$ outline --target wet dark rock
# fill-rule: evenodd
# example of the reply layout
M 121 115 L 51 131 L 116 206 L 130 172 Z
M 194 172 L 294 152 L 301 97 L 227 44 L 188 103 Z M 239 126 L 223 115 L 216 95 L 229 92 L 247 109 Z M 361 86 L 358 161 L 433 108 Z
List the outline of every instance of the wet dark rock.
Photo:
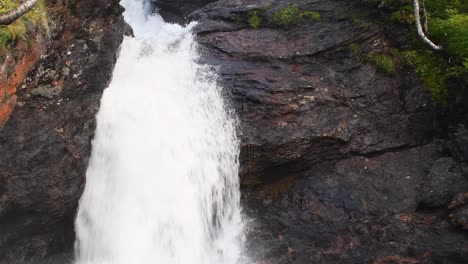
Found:
M 173 23 L 185 24 L 189 15 L 196 10 L 201 8 L 212 2 L 216 0 L 152 0 L 157 11 L 161 15 L 165 21 Z
M 181 23 L 193 18 L 200 21 L 195 30 L 200 47 L 201 61 L 214 66 L 240 119 L 242 145 L 241 156 L 241 176 L 246 213 L 254 219 L 248 230 L 249 251 L 252 257 L 261 263 L 467 263 L 466 234 L 468 185 L 466 175 L 468 162 L 466 137 L 460 136 L 449 142 L 433 139 L 434 110 L 426 90 L 412 74 L 398 70 L 392 75 L 384 74 L 358 55 L 385 52 L 406 42 L 392 29 L 383 29 L 374 24 L 355 23 L 353 16 L 363 10 L 352 1 L 286 0 L 257 0 L 181 1 L 157 1 L 165 19 Z M 47 54 L 28 77 L 18 95 L 21 106 L 16 108 L 0 134 L 0 263 L 67 263 L 74 240 L 73 222 L 78 200 L 84 187 L 85 173 L 95 127 L 95 117 L 103 90 L 109 82 L 122 35 L 132 33 L 120 16 L 122 9 L 116 0 L 86 0 L 68 1 L 54 0 L 50 4 L 65 6 L 55 14 L 65 22 L 51 24 L 53 38 Z M 298 6 L 301 11 L 320 12 L 321 19 L 278 28 L 268 21 L 268 17 L 291 4 Z M 60 94 L 43 97 L 32 92 L 39 87 L 62 87 Z M 248 19 L 250 11 L 259 11 L 264 22 L 257 30 L 250 27 Z M 55 256 L 45 261 L 41 257 Z
M 0 263 L 41 263 L 41 258 L 59 254 L 69 254 L 73 246 L 74 238 L 74 230 L 73 226 L 75 211 L 84 186 L 86 168 L 95 126 L 95 115 L 98 109 L 102 92 L 109 82 L 123 35 L 127 28 L 121 15 L 123 10 L 117 0 L 78 0 L 68 4 L 61 1 L 55 1 L 55 13 L 51 13 L 53 38 L 48 45 L 48 52 L 27 78 L 17 95 L 23 106 L 15 109 L 0 134 Z M 59 94 L 47 94 L 49 87 L 61 87 Z M 44 93 L 37 93 L 41 86 Z
M 449 209 L 455 209 L 458 207 L 468 204 L 468 192 L 464 192 L 466 193 L 459 193 L 453 197 L 453 198 L 450 204 L 449 205 Z
M 458 136 L 457 136 L 452 140 L 448 143 L 450 150 L 455 159 L 458 161 L 460 168 L 463 172 L 466 178 L 467 177 L 468 179 L 468 135 L 460 135 Z
M 445 207 L 452 198 L 454 194 L 467 190 L 468 190 L 468 181 L 456 162 L 451 158 L 444 157 L 435 161 L 428 173 L 427 173 L 422 186 L 424 190 L 422 194 L 421 207 Z
M 468 192 L 463 192 L 465 193 L 460 193 L 455 196 L 449 205 L 449 209 L 453 210 L 452 211 L 450 215 L 451 220 L 453 224 L 460 227 L 465 230 L 468 230 Z
M 321 12 L 321 21 L 303 23 L 287 29 L 266 25 L 258 30 L 248 27 L 246 15 L 251 11 L 268 7 L 274 10 L 287 5 L 284 1 L 247 1 L 245 5 L 235 4 L 231 1 L 218 1 L 193 14 L 200 22 L 197 28 L 198 40 L 202 45 L 203 60 L 217 67 L 223 85 L 231 91 L 234 105 L 241 119 L 243 148 L 241 158 L 244 164 L 242 177 L 244 184 L 253 184 L 303 170 L 325 161 L 339 159 L 359 154 L 370 156 L 390 150 L 403 149 L 424 144 L 432 137 L 432 110 L 429 98 L 420 84 L 413 76 L 401 73 L 391 76 L 379 72 L 374 66 L 364 63 L 349 47 L 356 44 L 366 53 L 384 51 L 392 45 L 380 28 L 372 26 L 364 28 L 346 17 L 355 6 L 339 1 L 301 1 L 297 3 L 301 10 Z M 233 17 L 244 17 L 244 21 Z
M 258 260 L 268 263 L 462 263 L 467 260 L 466 243 L 466 235 L 453 228 L 444 211 L 421 209 L 420 205 L 425 198 L 424 194 L 431 190 L 426 187 L 427 172 L 443 155 L 438 145 L 431 144 L 397 152 L 392 152 L 369 158 L 359 156 L 315 166 L 303 173 L 292 175 L 287 179 L 260 187 L 247 198 L 248 214 L 256 216 L 256 221 L 250 226 L 249 236 L 251 253 Z M 466 211 L 452 213 L 452 221 L 460 221 Z M 270 205 L 262 204 L 259 198 L 254 196 L 262 196 L 273 201 Z M 403 262 L 406 258 L 415 262 Z M 392 259 L 399 262 L 384 262 Z
M 449 217 L 448 203 L 456 193 L 468 191 L 468 181 L 460 165 L 460 156 L 442 140 L 434 140 L 434 109 L 425 89 L 412 73 L 397 71 L 392 76 L 382 72 L 360 56 L 368 54 L 386 52 L 397 46 L 404 46 L 404 39 L 398 38 L 397 30 L 381 28 L 374 23 L 356 23 L 352 16 L 361 12 L 363 8 L 352 1 L 267 1 L 253 0 L 245 1 L 221 0 L 193 13 L 190 17 L 199 21 L 195 30 L 202 55 L 201 61 L 215 66 L 220 76 L 220 83 L 226 88 L 240 119 L 242 145 L 241 156 L 241 176 L 245 206 L 248 215 L 255 219 L 248 229 L 249 252 L 260 263 L 464 263 L 468 261 L 466 246 L 467 235 L 454 227 Z M 321 20 L 280 27 L 271 23 L 267 18 L 290 4 L 296 5 L 302 11 L 320 12 Z M 253 29 L 247 21 L 252 11 L 258 11 L 263 21 L 260 27 Z M 462 153 L 465 145 L 456 143 L 458 153 Z
M 458 226 L 465 230 L 468 230 L 468 205 L 465 205 L 453 211 L 450 215 L 450 217 L 453 223 Z

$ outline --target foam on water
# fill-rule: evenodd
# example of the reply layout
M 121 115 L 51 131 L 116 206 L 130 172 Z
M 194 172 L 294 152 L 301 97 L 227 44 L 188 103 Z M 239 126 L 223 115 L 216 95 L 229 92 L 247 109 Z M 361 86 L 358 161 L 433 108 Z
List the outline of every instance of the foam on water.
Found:
M 152 15 L 145 0 L 125 0 L 121 3 L 126 9 L 124 17 L 134 30 L 135 38 L 125 37 L 111 83 L 104 93 L 97 119 L 97 126 L 90 163 L 86 175 L 86 187 L 80 202 L 76 223 L 77 238 L 75 248 L 76 264 L 147 264 L 232 264 L 244 262 L 242 255 L 243 225 L 239 203 L 238 163 L 239 143 L 235 133 L 236 121 L 226 109 L 216 81 L 216 75 L 206 66 L 197 64 L 198 55 L 191 30 L 193 24 L 186 27 L 165 23 L 159 15 Z

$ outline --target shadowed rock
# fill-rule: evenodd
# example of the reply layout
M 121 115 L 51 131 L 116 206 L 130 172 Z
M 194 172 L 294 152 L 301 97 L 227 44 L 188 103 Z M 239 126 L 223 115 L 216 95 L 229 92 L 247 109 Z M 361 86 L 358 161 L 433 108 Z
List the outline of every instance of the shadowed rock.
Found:
M 121 15 L 122 11 L 118 0 L 81 0 L 65 5 L 60 1 L 53 1 L 55 13 L 50 14 L 52 20 L 60 16 L 60 22 L 53 30 L 52 39 L 47 46 L 48 50 L 21 86 L 24 87 L 17 93 L 18 101 L 22 103 L 16 107 L 0 134 L 0 263 L 60 263 L 60 261 L 42 261 L 46 257 L 58 254 L 70 254 L 74 241 L 74 224 L 75 211 L 84 186 L 87 163 L 95 127 L 95 118 L 103 90 L 110 81 L 117 54 L 126 26 Z M 34 92 L 36 87 L 42 87 L 43 90 L 61 87 L 61 92 L 44 97 Z

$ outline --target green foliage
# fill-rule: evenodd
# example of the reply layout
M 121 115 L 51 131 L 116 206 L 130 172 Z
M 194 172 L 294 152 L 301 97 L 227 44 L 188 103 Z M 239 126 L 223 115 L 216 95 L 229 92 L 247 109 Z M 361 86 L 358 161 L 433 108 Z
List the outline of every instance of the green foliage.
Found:
M 269 19 L 271 24 L 281 27 L 285 28 L 290 26 L 308 22 L 318 22 L 321 18 L 320 13 L 313 11 L 305 11 L 301 12 L 298 7 L 290 5 L 283 8 L 277 12 L 273 13 Z
M 413 49 L 415 50 L 393 51 L 393 55 L 402 67 L 408 67 L 414 71 L 415 73 L 425 85 L 430 93 L 434 102 L 442 106 L 447 104 L 448 89 L 447 84 L 449 79 L 468 75 L 468 59 L 465 59 L 461 64 L 453 66 L 448 64 L 447 60 L 437 52 L 429 49 Z
M 468 14 L 452 14 L 449 18 L 445 19 L 437 19 L 431 20 L 430 27 L 431 33 L 438 41 L 442 43 L 447 52 L 462 57 L 468 58 Z
M 46 16 L 45 0 L 39 0 L 31 11 L 27 13 L 23 16 L 15 21 L 11 24 L 6 26 L 0 26 L 0 49 L 5 47 L 19 38 L 24 38 L 28 32 L 39 30 L 43 26 L 43 22 Z M 21 4 L 21 1 L 17 0 L 0 0 L 0 13 L 4 13 L 9 11 L 15 8 Z
M 12 32 L 7 28 L 5 27 L 0 27 L 0 47 L 7 45 L 7 44 L 13 40 L 14 40 Z
M 349 49 L 353 54 L 360 55 L 360 46 L 358 44 L 354 43 L 353 43 L 349 45 Z
M 300 11 L 297 7 L 293 6 L 287 6 L 272 15 L 270 19 L 271 23 L 276 25 L 279 26 L 285 27 L 296 24 L 299 22 L 300 18 Z
M 308 21 L 315 22 L 320 20 L 321 18 L 320 13 L 313 11 L 305 11 L 300 14 L 300 17 Z
M 448 93 L 446 82 L 452 76 L 452 72 L 443 58 L 431 50 L 410 50 L 408 51 L 403 51 L 399 54 L 403 64 L 411 67 L 424 83 L 428 89 L 434 101 L 441 105 L 446 105 Z
M 390 73 L 394 69 L 405 67 L 411 69 L 425 85 L 432 96 L 434 102 L 440 105 L 447 105 L 448 89 L 451 79 L 468 75 L 468 0 L 425 0 L 428 17 L 429 29 L 428 37 L 436 43 L 444 47 L 444 52 L 435 52 L 425 45 L 417 34 L 414 23 L 414 12 L 412 0 L 383 0 L 378 1 L 368 0 L 359 0 L 363 4 L 371 4 L 375 7 L 383 3 L 387 8 L 382 11 L 386 23 L 397 23 L 406 26 L 409 30 L 405 50 L 387 52 L 387 59 L 383 56 L 372 55 L 364 59 L 372 63 L 383 72 Z M 353 21 L 360 25 L 362 17 L 354 15 Z M 450 56 L 450 65 L 447 61 Z
M 259 28 L 262 24 L 262 20 L 261 16 L 260 16 L 258 11 L 250 11 L 248 14 L 248 22 L 251 27 L 255 29 Z
M 360 28 L 365 29 L 369 29 L 371 25 L 372 24 L 368 22 L 361 19 L 362 18 L 358 15 L 353 15 L 352 19 L 353 23 L 358 24 Z
M 272 8 L 254 10 L 247 13 L 247 16 L 242 16 L 238 18 L 240 19 L 247 20 L 247 22 L 251 28 L 256 29 L 262 27 L 265 23 L 268 24 L 284 28 L 302 23 L 313 22 L 318 22 L 321 18 L 320 13 L 313 11 L 305 11 L 301 12 L 298 7 L 292 6 L 291 5 L 278 10 L 280 11 L 275 12 L 268 17 L 268 21 L 264 21 L 265 13 Z
M 395 65 L 393 60 L 392 57 L 387 54 L 382 53 L 380 54 L 372 54 L 368 56 L 368 61 L 375 65 L 379 71 L 380 71 L 390 76 L 394 75 L 395 73 Z
M 407 6 L 403 8 L 402 8 L 399 10 L 392 13 L 390 17 L 391 21 L 396 23 L 412 25 L 414 22 L 414 14 L 412 8 L 412 6 Z

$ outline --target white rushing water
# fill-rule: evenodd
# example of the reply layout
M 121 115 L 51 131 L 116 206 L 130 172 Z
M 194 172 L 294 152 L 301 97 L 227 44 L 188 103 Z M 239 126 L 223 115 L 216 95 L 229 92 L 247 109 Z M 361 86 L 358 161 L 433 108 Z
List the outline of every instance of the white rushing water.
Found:
M 197 52 L 190 25 L 186 27 L 165 23 L 159 15 L 151 15 L 145 0 L 125 0 L 121 3 L 126 9 L 124 17 L 134 30 L 135 38 L 125 37 L 110 86 L 105 90 L 97 118 L 97 128 L 91 157 L 86 177 L 86 187 L 80 202 L 76 223 L 77 238 L 75 248 L 76 264 L 227 264 L 244 263 L 242 256 L 243 226 L 239 203 L 238 163 L 239 143 L 235 134 L 235 120 L 225 107 L 214 73 L 206 66 L 197 64 Z

